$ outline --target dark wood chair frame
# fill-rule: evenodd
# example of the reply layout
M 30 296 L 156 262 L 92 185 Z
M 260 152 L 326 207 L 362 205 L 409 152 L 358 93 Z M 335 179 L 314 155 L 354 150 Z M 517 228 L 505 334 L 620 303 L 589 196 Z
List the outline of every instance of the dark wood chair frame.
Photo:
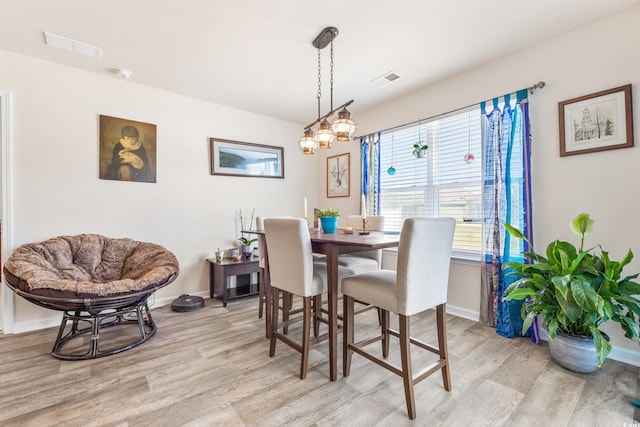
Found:
M 410 336 L 410 316 L 399 315 L 399 331 L 389 328 L 389 311 L 380 310 L 381 320 L 381 331 L 380 335 L 354 343 L 354 298 L 344 295 L 344 314 L 343 369 L 345 377 L 349 376 L 352 356 L 354 352 L 364 357 L 403 378 L 405 397 L 408 415 L 410 419 L 416 419 L 416 409 L 414 391 L 414 386 L 427 377 L 440 370 L 442 374 L 443 383 L 445 391 L 451 391 L 451 382 L 446 335 L 445 304 L 436 306 L 436 318 L 438 342 L 438 347 L 427 344 Z M 400 339 L 401 366 L 400 368 L 365 350 L 364 347 L 378 341 L 382 341 L 382 358 L 387 359 L 389 352 L 389 334 Z M 439 360 L 426 367 L 414 375 L 412 368 L 410 346 L 412 344 L 434 353 L 439 356 Z

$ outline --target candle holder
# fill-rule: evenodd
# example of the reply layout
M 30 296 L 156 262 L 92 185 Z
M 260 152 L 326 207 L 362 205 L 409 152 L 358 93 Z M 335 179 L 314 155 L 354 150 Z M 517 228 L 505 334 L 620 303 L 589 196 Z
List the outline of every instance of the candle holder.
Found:
M 370 234 L 370 231 L 368 225 L 369 225 L 369 221 L 365 218 L 363 216 L 362 221 L 362 230 L 360 231 L 359 232 L 360 235 L 366 235 Z

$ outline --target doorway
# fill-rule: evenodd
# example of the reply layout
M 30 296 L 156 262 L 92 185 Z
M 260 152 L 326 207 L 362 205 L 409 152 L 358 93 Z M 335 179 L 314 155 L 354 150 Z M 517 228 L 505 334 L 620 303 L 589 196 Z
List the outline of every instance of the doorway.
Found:
M 11 208 L 11 184 L 10 180 L 11 172 L 11 149 L 12 145 L 11 118 L 12 117 L 11 110 L 12 106 L 11 99 L 11 93 L 7 91 L 0 91 L 0 205 L 0 270 L 12 248 Z M 14 306 L 13 293 L 5 286 L 4 281 L 0 287 L 1 300 L 0 309 L 0 329 L 3 334 L 13 333 L 14 329 Z

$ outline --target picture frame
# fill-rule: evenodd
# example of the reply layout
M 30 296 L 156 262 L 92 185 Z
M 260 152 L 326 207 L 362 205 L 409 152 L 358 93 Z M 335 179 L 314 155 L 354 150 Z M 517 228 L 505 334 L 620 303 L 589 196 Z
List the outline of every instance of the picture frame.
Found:
M 99 114 L 99 178 L 107 180 L 156 183 L 157 126 L 153 124 Z
M 618 87 L 559 102 L 560 157 L 630 147 L 634 146 L 632 101 L 631 84 Z
M 345 153 L 340 155 L 332 156 L 327 158 L 327 197 L 349 197 L 350 193 L 350 153 Z
M 284 148 L 282 147 L 259 144 L 216 138 L 210 138 L 210 175 L 242 176 L 247 177 L 274 178 L 284 179 Z

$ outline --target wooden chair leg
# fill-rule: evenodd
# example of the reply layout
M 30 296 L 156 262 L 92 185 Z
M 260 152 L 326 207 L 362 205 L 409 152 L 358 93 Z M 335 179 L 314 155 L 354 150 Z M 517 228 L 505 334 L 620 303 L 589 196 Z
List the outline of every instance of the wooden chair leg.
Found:
M 444 387 L 446 391 L 451 391 L 451 381 L 449 363 L 447 342 L 446 333 L 446 321 L 445 312 L 446 304 L 441 304 L 436 307 L 437 332 L 438 336 L 438 345 L 440 357 L 445 361 L 445 365 L 441 369 Z
M 290 312 L 292 304 L 292 300 L 293 300 L 292 296 L 289 292 L 283 291 L 283 301 L 282 305 L 283 317 L 283 322 L 287 322 L 289 319 Z M 286 325 L 283 329 L 283 334 L 287 335 L 288 333 L 288 328 Z
M 410 336 L 410 316 L 399 315 L 399 333 L 400 347 L 402 370 L 402 374 L 404 382 L 405 397 L 408 415 L 411 420 L 416 418 L 415 398 L 414 393 L 412 369 L 411 365 Z
M 276 335 L 278 326 L 279 310 L 278 304 L 279 298 L 279 291 L 276 287 L 272 287 L 272 311 L 271 328 L 270 345 L 269 356 L 273 357 L 275 353 L 276 341 Z
M 263 268 L 260 268 L 259 275 L 259 318 L 263 318 L 263 312 L 265 304 L 265 293 L 263 280 L 264 270 Z
M 320 323 L 319 319 L 322 314 L 322 298 L 321 294 L 313 297 L 313 323 L 314 337 L 317 337 L 319 335 L 319 331 Z
M 350 373 L 350 368 L 353 352 L 353 351 L 350 347 L 354 340 L 354 299 L 345 295 L 343 298 L 343 374 L 346 378 Z
M 300 372 L 300 379 L 305 379 L 306 377 L 308 364 L 310 343 L 310 339 L 311 319 L 312 315 L 311 306 L 311 297 L 303 297 L 303 320 L 302 343 L 302 352 Z
M 390 315 L 389 311 L 378 308 L 379 316 L 379 322 L 381 326 L 382 342 L 382 354 L 384 359 L 388 358 L 390 345 L 389 332 L 388 332 L 390 324 Z

